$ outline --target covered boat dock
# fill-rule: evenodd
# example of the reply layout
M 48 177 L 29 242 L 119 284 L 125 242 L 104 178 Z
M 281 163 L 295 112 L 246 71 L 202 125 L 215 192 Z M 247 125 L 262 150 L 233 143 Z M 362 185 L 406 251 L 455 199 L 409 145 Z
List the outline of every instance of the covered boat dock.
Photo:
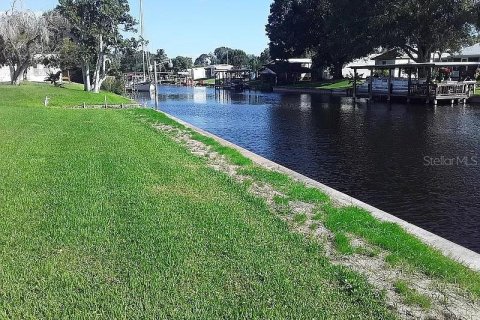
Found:
M 413 100 L 436 104 L 440 100 L 449 100 L 453 103 L 456 101 L 465 103 L 468 98 L 474 94 L 476 83 L 475 79 L 479 71 L 480 62 L 432 62 L 430 63 L 419 63 L 351 66 L 350 68 L 354 70 L 353 89 L 353 98 L 365 97 L 369 99 L 380 98 L 385 98 L 389 101 L 394 97 L 400 97 L 404 98 L 409 102 Z M 359 70 L 369 70 L 371 75 L 364 83 L 359 83 Z
M 248 84 L 251 79 L 252 71 L 249 69 L 233 69 L 229 70 L 222 70 L 216 71 L 215 76 L 215 89 L 223 89 L 242 90 L 248 88 Z

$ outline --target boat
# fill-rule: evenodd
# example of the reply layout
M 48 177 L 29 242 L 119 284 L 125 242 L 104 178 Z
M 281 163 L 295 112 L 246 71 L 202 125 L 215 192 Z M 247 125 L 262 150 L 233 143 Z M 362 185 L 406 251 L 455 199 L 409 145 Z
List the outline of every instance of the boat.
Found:
M 146 74 L 147 70 L 146 65 L 146 60 L 145 44 L 142 40 L 142 56 L 143 76 L 140 82 L 139 80 L 134 74 L 131 79 L 126 85 L 126 90 L 130 91 L 139 92 L 152 92 L 156 90 L 154 83 L 146 78 Z M 144 21 L 143 4 L 143 0 L 140 0 L 140 19 L 141 35 L 141 39 L 144 39 Z
M 148 81 L 144 82 L 136 83 L 132 84 L 132 89 L 133 91 L 142 92 L 151 92 L 155 90 L 155 86 L 154 85 L 151 81 Z
M 132 92 L 151 92 L 155 90 L 155 87 L 153 83 L 149 81 L 144 81 L 144 79 L 143 75 L 139 75 L 134 73 L 131 73 L 126 75 L 126 82 L 125 87 L 127 91 Z

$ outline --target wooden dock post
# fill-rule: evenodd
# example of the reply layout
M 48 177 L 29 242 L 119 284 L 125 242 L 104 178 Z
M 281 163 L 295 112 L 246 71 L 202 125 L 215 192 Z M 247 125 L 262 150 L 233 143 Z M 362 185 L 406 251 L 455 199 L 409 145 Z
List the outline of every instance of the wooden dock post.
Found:
M 407 103 L 410 103 L 412 80 L 412 69 L 410 68 L 408 68 L 408 81 L 407 98 Z
M 369 78 L 369 100 L 372 100 L 373 96 L 373 76 L 374 68 L 371 68 L 371 74 Z
M 157 62 L 158 61 L 154 60 L 154 76 L 155 94 L 155 108 L 158 109 L 158 84 L 157 67 Z
M 387 87 L 387 99 L 389 103 L 391 101 L 392 85 L 392 69 L 389 69 L 389 75 Z
M 430 90 L 431 72 L 432 71 L 431 67 L 427 67 L 427 76 L 426 85 L 427 83 L 426 90 L 426 97 L 427 95 L 426 103 L 429 104 L 430 102 L 431 94 Z M 436 104 L 436 99 L 433 100 L 434 104 Z
M 354 73 L 353 88 L 353 99 L 354 103 L 356 102 L 357 92 L 357 75 L 358 77 L 357 69 L 354 69 Z

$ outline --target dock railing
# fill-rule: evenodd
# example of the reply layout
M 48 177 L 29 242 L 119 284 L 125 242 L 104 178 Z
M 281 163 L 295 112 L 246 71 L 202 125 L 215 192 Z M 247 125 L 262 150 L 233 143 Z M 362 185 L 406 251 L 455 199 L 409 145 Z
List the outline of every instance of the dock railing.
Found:
M 450 83 L 442 83 L 432 84 L 422 83 L 420 84 L 416 83 L 412 83 L 409 92 L 409 96 L 414 97 L 430 97 L 434 99 L 464 99 L 470 97 L 474 93 L 474 89 L 475 85 L 469 82 L 460 82 Z

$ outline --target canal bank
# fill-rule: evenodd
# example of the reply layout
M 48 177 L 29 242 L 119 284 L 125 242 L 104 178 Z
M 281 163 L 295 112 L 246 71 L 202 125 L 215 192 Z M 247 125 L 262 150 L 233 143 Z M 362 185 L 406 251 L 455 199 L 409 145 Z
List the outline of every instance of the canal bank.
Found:
M 317 188 L 328 195 L 337 204 L 343 206 L 354 206 L 366 210 L 376 218 L 382 221 L 395 223 L 399 225 L 407 231 L 420 239 L 425 243 L 435 248 L 441 252 L 446 256 L 454 259 L 477 271 L 480 271 L 480 254 L 459 245 L 401 219 L 332 188 L 292 170 L 245 149 L 215 135 L 162 111 L 156 110 L 182 125 L 202 135 L 213 139 L 223 146 L 236 150 L 241 154 L 255 163 L 269 170 L 273 170 L 287 175 L 293 179 L 312 187 Z
M 82 92 L 80 85 L 60 88 L 45 85 L 1 86 L 0 117 L 0 176 L 0 207 L 2 227 L 2 287 L 6 293 L 2 300 L 2 310 L 19 318 L 37 318 L 47 313 L 60 319 L 66 310 L 75 310 L 75 315 L 82 318 L 101 313 L 110 318 L 120 314 L 128 318 L 141 314 L 148 317 L 261 318 L 318 317 L 320 309 L 324 318 L 357 319 L 431 318 L 479 317 L 480 275 L 441 255 L 397 226 L 374 219 L 366 211 L 350 206 L 338 206 L 322 191 L 258 165 L 240 153 L 186 127 L 160 113 L 146 109 L 71 109 L 85 101 L 102 101 L 105 96 Z M 108 95 L 109 102 L 128 102 L 117 96 Z M 42 106 L 45 93 L 51 98 L 49 107 Z M 36 283 L 41 294 L 32 294 L 31 283 Z M 24 304 L 17 301 L 25 296 L 29 298 Z
M 479 299 L 456 294 L 451 286 L 455 283 L 477 295 L 477 289 L 471 285 L 477 281 L 478 273 L 470 270 L 454 262 L 418 239 L 422 238 L 425 242 L 433 240 L 432 244 L 443 246 L 444 250 L 460 251 L 463 258 L 474 261 L 471 267 L 475 268 L 476 254 L 429 233 L 400 221 L 398 219 L 298 174 L 281 166 L 178 119 L 161 112 L 158 117 L 148 114 L 148 120 L 144 117 L 156 130 L 170 137 L 194 155 L 204 160 L 208 166 L 227 175 L 241 185 L 247 186 L 248 192 L 265 201 L 273 215 L 287 223 L 292 232 L 300 233 L 307 239 L 316 241 L 321 244 L 328 259 L 334 264 L 348 267 L 365 276 L 372 285 L 385 292 L 390 306 L 404 318 L 434 318 L 457 317 L 464 318 L 480 316 Z M 439 296 L 437 290 L 446 284 L 448 288 L 444 292 L 449 298 Z M 376 218 L 370 218 L 370 213 L 365 210 L 370 209 Z M 403 290 L 404 285 L 410 289 Z M 409 229 L 409 234 L 403 230 Z
M 478 166 L 460 163 L 453 165 L 436 165 L 426 159 L 475 157 L 480 147 L 480 107 L 473 105 L 428 107 L 395 103 L 353 104 L 351 98 L 314 94 L 243 92 L 220 92 L 203 88 L 182 88 L 160 87 L 159 106 L 164 111 L 253 152 L 382 210 L 449 240 L 480 253 L 480 240 L 478 232 L 480 228 L 480 191 L 478 184 L 480 173 Z M 145 103 L 154 107 L 147 96 Z
M 158 122 L 159 113 L 143 109 L 94 109 L 72 108 L 85 102 L 90 105 L 103 103 L 106 94 L 109 104 L 130 103 L 121 97 L 109 93 L 97 94 L 83 91 L 81 86 L 70 84 L 62 88 L 41 84 L 23 84 L 19 86 L 0 86 L 0 244 L 0 313 L 2 318 L 75 318 L 88 319 L 98 317 L 135 319 L 140 317 L 155 319 L 279 318 L 316 317 L 343 319 L 396 319 L 382 292 L 370 285 L 358 272 L 330 263 L 319 244 L 291 232 L 286 224 L 271 213 L 265 202 L 247 192 L 247 187 L 208 165 L 206 160 L 188 152 L 185 147 L 151 126 L 150 121 Z M 49 108 L 43 105 L 46 94 L 50 99 Z M 162 121 L 174 123 L 163 116 Z

